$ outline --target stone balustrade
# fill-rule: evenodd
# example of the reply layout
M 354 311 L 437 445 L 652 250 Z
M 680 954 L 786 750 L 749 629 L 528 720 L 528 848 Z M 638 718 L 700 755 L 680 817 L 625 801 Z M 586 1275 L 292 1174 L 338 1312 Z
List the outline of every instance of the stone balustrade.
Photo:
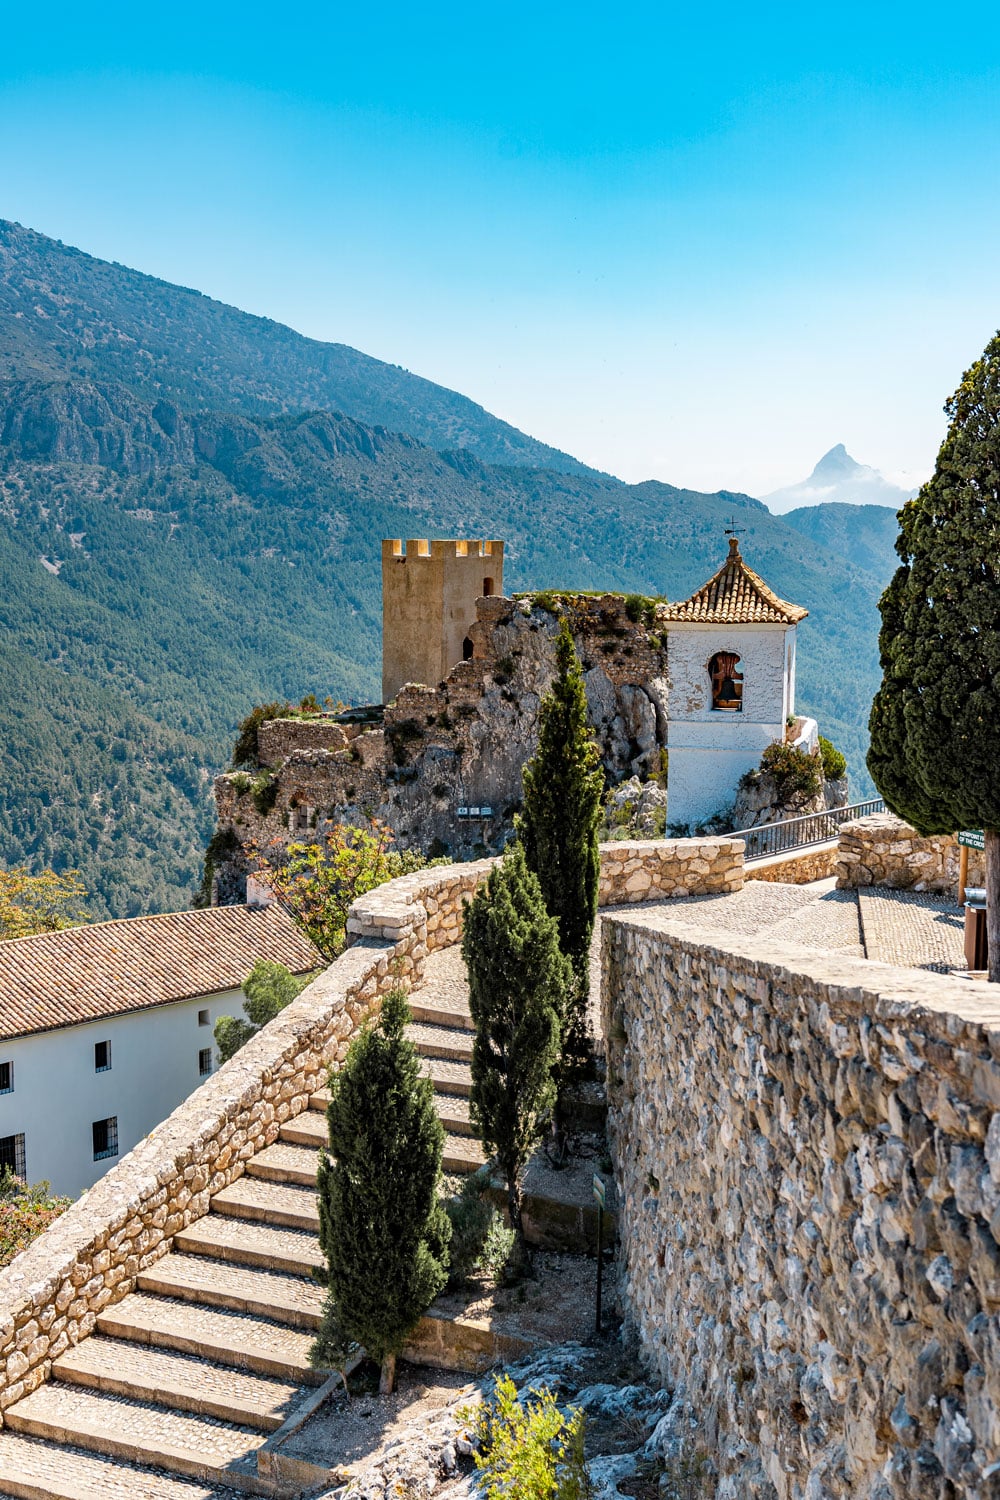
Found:
M 1000 992 L 993 986 L 713 932 L 661 914 L 608 916 L 603 922 L 603 1024 L 608 1052 L 609 1115 L 619 1208 L 627 1315 L 650 1367 L 680 1395 L 675 1434 L 702 1433 L 719 1470 L 717 1500 L 936 1500 L 945 1495 L 983 1500 L 1000 1493 Z

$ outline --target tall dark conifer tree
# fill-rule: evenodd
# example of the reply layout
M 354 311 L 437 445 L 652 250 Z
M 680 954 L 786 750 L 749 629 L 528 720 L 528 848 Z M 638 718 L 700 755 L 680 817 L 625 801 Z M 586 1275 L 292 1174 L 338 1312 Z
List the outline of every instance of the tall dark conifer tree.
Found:
M 882 597 L 880 647 L 883 681 L 871 708 L 868 768 L 888 805 L 923 834 L 949 833 L 961 828 L 985 829 L 990 979 L 1000 980 L 1000 501 L 1000 334 L 995 336 L 944 409 L 951 420 L 932 477 L 903 509 L 897 547 L 902 563 Z
M 471 1112 L 487 1151 L 495 1156 L 506 1181 L 510 1219 L 523 1257 L 524 1239 L 521 1211 L 520 1174 L 556 1100 L 553 1071 L 559 1055 L 561 1025 L 571 973 L 569 962 L 560 951 L 556 922 L 546 911 L 537 877 L 527 868 L 522 847 L 516 843 L 465 908 L 462 950 L 469 974 L 470 1010 L 476 1030 L 472 1061 Z
M 331 1075 L 327 1115 L 331 1156 L 321 1153 L 318 1179 L 321 1246 L 326 1264 L 327 1297 L 323 1325 L 313 1351 L 314 1362 L 339 1368 L 348 1345 L 358 1344 L 382 1365 L 381 1392 L 390 1393 L 394 1387 L 396 1358 L 406 1338 L 447 1279 L 449 1220 L 438 1199 L 444 1132 L 434 1104 L 432 1083 L 421 1075 L 419 1058 L 404 1033 L 410 1014 L 403 990 L 393 990 L 384 999 L 379 1020 L 354 1039 L 341 1071 Z
M 517 829 L 529 868 L 537 875 L 547 910 L 557 920 L 560 946 L 572 965 L 573 983 L 566 1014 L 562 1044 L 564 1058 L 580 1058 L 588 1052 L 589 949 L 597 911 L 600 868 L 598 836 L 604 780 L 599 751 L 587 721 L 587 705 L 581 667 L 567 623 L 562 621 L 556 645 L 557 677 L 540 705 L 538 748 L 524 769 L 524 802 Z

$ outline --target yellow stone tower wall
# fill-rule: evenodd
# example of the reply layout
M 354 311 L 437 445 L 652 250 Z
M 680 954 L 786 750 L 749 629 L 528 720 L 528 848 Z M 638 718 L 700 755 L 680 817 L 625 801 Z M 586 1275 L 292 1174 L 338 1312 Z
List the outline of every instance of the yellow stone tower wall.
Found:
M 407 681 L 435 687 L 465 654 L 464 643 L 476 616 L 476 600 L 484 596 L 503 594 L 503 541 L 495 540 L 397 540 L 382 541 L 383 631 L 382 674 L 382 701 L 389 702 Z

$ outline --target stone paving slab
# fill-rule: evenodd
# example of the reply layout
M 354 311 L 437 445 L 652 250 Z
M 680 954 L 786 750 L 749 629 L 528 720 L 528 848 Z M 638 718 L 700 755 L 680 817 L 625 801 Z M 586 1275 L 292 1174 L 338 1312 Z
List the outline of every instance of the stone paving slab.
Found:
M 278 1430 L 301 1396 L 300 1386 L 218 1365 L 187 1355 L 98 1336 L 88 1338 L 59 1358 L 53 1365 L 53 1381 L 91 1387 L 112 1394 L 173 1407 L 270 1432 Z
M 308 1356 L 314 1334 L 259 1317 L 140 1293 L 136 1293 L 98 1315 L 97 1328 L 104 1335 L 188 1353 L 204 1359 L 303 1384 L 321 1384 L 325 1376 L 309 1367 Z
M 79 1387 L 48 1382 L 6 1411 L 3 1418 L 10 1430 L 99 1452 L 104 1455 L 163 1467 L 205 1480 L 225 1479 L 227 1469 L 235 1486 L 243 1490 L 247 1478 L 256 1472 L 255 1453 L 265 1440 L 263 1433 L 212 1418 L 181 1412 Z
M 295 1144 L 279 1140 L 256 1154 L 247 1164 L 247 1177 L 307 1187 L 314 1185 L 318 1168 L 318 1154 L 315 1147 Z
M 446 1133 L 442 1158 L 442 1167 L 445 1172 L 473 1172 L 483 1165 L 486 1159 L 481 1143 L 471 1136 L 462 1136 Z
M 22 1500 L 236 1500 L 238 1492 L 230 1488 L 182 1479 L 70 1447 L 56 1446 L 6 1431 L 0 1431 L 0 1494 Z
M 174 1248 L 186 1254 L 201 1254 L 225 1261 L 302 1275 L 311 1275 L 312 1268 L 322 1264 L 322 1254 L 317 1235 L 304 1231 L 278 1227 L 254 1221 L 210 1213 L 175 1236 Z
M 315 1189 L 270 1182 L 260 1178 L 244 1177 L 214 1195 L 212 1201 L 212 1212 L 318 1233 L 319 1223 Z
M 867 956 L 873 960 L 942 973 L 965 968 L 964 937 L 964 910 L 958 910 L 954 902 L 938 899 L 922 893 L 874 887 L 857 890 Z
M 319 1328 L 324 1291 L 319 1283 L 307 1277 L 243 1266 L 199 1256 L 182 1255 L 174 1252 L 160 1259 L 150 1269 L 140 1272 L 137 1283 L 139 1291 L 267 1318 L 301 1328 Z
M 279 1137 L 280 1141 L 294 1145 L 311 1147 L 314 1154 L 328 1143 L 328 1130 L 325 1114 L 310 1108 L 284 1124 L 280 1130 Z

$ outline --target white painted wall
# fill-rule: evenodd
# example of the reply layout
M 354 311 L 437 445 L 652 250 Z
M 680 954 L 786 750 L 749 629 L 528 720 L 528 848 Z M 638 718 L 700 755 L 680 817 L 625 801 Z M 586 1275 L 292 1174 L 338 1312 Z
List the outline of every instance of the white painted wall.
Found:
M 199 1072 L 199 1051 L 211 1046 L 213 1071 L 219 1065 L 213 1037 L 214 1022 L 222 1015 L 242 1015 L 243 994 L 238 989 L 183 1001 L 0 1043 L 0 1061 L 14 1062 L 14 1092 L 0 1094 L 0 1138 L 23 1133 L 28 1181 L 49 1180 L 55 1192 L 75 1197 L 89 1187 L 163 1120 L 204 1081 Z M 113 1116 L 118 1120 L 118 1157 L 94 1161 L 92 1123 Z M 111 1041 L 111 1070 L 95 1072 L 95 1042 Z M 198 1011 L 209 1011 L 209 1025 L 198 1025 Z
M 785 718 L 794 711 L 795 627 L 759 625 L 738 627 L 672 624 L 669 629 L 668 656 L 670 684 L 668 728 L 669 767 L 668 784 L 668 824 L 693 827 L 732 805 L 740 776 L 757 766 L 767 745 L 784 737 Z M 713 710 L 708 662 L 719 651 L 735 652 L 740 658 L 738 670 L 743 676 L 742 712 L 736 713 Z

